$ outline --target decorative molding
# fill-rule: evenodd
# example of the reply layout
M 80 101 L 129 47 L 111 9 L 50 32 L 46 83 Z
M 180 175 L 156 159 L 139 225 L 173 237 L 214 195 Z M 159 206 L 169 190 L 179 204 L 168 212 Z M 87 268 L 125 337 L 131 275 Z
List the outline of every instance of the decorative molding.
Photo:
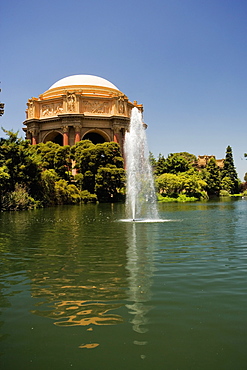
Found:
M 69 129 L 69 126 L 65 125 L 62 127 L 63 133 L 68 133 Z

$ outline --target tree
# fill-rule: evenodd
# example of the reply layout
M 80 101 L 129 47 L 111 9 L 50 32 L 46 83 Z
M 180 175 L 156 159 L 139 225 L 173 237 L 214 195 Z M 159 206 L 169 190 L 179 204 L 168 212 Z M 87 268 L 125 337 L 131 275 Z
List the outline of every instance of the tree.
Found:
M 226 149 L 226 154 L 222 171 L 222 179 L 223 181 L 224 177 L 229 177 L 231 181 L 230 192 L 231 194 L 238 193 L 239 191 L 239 185 L 238 176 L 236 170 L 234 166 L 234 162 L 233 158 L 232 149 L 229 145 Z
M 195 171 L 191 170 L 190 171 L 176 174 L 169 173 L 165 173 L 156 178 L 156 185 L 158 190 L 161 194 L 175 197 L 181 194 L 185 194 L 190 197 L 192 196 L 198 198 L 203 198 L 207 197 L 205 190 L 207 185 L 205 181 L 201 179 L 199 173 Z
M 36 197 L 40 182 L 40 176 L 41 172 L 38 163 L 37 159 L 34 154 L 29 143 L 29 141 L 18 138 L 18 132 L 16 133 L 2 129 L 9 138 L 0 138 L 0 166 L 5 168 L 4 169 L 5 174 L 8 174 L 8 179 L 5 178 L 5 189 L 1 189 L 7 192 L 15 191 L 16 184 L 23 184 L 30 195 Z
M 166 160 L 164 156 L 160 154 L 159 153 L 158 160 L 157 159 L 155 169 L 155 173 L 158 177 L 159 176 L 164 173 L 165 173 L 165 166 Z
M 78 167 L 83 177 L 81 180 L 82 188 L 92 194 L 96 192 L 100 200 L 108 201 L 117 199 L 120 191 L 124 184 L 124 180 L 123 176 L 124 172 L 123 167 L 123 159 L 120 152 L 120 146 L 114 142 L 107 142 L 100 144 L 94 144 L 87 140 L 85 143 L 78 143 L 72 148 L 72 152 Z
M 61 146 L 58 144 L 51 142 L 45 143 L 40 143 L 32 147 L 32 149 L 36 154 L 39 161 L 39 165 L 43 170 L 48 169 L 54 169 L 61 179 L 69 180 L 70 178 L 69 173 L 71 169 L 71 153 L 70 146 Z
M 209 195 L 217 195 L 218 197 L 221 187 L 221 182 L 220 171 L 219 167 L 216 162 L 215 158 L 211 157 L 208 162 L 206 168 L 206 170 L 204 172 L 205 179 L 207 184 L 207 191 Z
M 109 166 L 107 167 L 100 167 L 97 172 L 95 179 L 95 192 L 99 201 L 103 201 L 107 202 L 111 201 L 113 202 L 118 200 L 121 196 L 120 190 L 124 187 L 125 181 L 125 172 L 123 168 L 118 168 L 115 166 Z
M 164 166 L 165 172 L 169 173 L 173 173 L 175 174 L 180 172 L 184 172 L 188 171 L 191 167 L 191 165 L 189 161 L 185 156 L 180 153 L 171 153 L 173 154 L 169 154 L 167 158 Z
M 157 163 L 155 158 L 152 152 L 149 152 L 149 161 L 152 167 L 155 168 Z

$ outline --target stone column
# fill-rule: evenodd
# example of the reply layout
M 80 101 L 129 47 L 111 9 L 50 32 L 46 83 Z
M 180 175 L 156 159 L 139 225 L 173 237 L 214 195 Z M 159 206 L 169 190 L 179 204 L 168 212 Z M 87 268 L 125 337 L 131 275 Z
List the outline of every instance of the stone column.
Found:
M 120 144 L 120 127 L 118 123 L 114 123 L 113 126 L 113 141 L 119 144 Z
M 38 130 L 36 129 L 31 129 L 30 132 L 32 137 L 31 140 L 31 144 L 34 145 L 38 144 Z
M 69 136 L 68 132 L 69 130 L 68 126 L 63 126 L 63 146 L 68 145 L 69 145 Z
M 75 132 L 75 137 L 74 142 L 75 144 L 81 140 L 80 129 L 80 125 L 76 125 L 74 126 Z

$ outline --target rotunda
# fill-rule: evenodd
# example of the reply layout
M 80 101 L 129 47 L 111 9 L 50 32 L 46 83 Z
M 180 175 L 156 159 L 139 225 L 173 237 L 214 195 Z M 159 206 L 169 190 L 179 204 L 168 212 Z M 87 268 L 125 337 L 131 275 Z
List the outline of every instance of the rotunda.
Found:
M 26 137 L 34 145 L 41 142 L 53 141 L 61 145 L 73 145 L 81 140 L 90 139 L 94 144 L 111 141 L 114 141 L 120 144 L 121 150 L 123 150 L 123 143 L 125 132 L 128 128 L 130 119 L 131 109 L 136 106 L 143 112 L 143 106 L 134 101 L 132 104 L 129 100 L 128 97 L 109 81 L 103 78 L 91 75 L 75 75 L 63 78 L 55 83 L 46 91 L 37 98 L 33 97 L 27 101 L 26 120 L 24 121 Z

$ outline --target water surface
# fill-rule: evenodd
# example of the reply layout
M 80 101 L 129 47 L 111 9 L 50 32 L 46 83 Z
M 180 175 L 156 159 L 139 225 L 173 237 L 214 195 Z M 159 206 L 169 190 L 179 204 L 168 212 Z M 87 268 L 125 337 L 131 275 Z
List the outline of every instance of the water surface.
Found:
M 239 201 L 159 205 L 159 216 L 168 222 L 147 223 L 120 222 L 125 218 L 124 205 L 120 204 L 66 206 L 27 212 L 4 213 L 0 215 L 1 290 L 0 303 L 1 310 L 0 363 L 1 369 L 117 369 L 205 369 L 215 370 L 246 369 L 247 359 L 247 201 Z

